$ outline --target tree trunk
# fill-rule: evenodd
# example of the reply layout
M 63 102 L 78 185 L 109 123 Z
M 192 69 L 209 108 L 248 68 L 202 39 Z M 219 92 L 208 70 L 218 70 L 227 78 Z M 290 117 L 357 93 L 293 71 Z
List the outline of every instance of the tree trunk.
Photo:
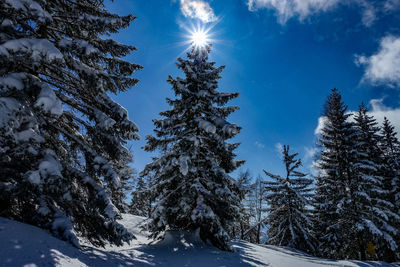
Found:
M 359 237 L 359 246 L 360 260 L 365 261 L 366 259 L 365 243 L 364 242 L 360 234 Z

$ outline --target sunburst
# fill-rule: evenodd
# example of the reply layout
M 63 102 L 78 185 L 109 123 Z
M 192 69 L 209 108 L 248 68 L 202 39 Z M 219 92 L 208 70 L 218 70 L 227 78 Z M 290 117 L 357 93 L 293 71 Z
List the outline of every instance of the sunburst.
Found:
M 195 46 L 199 47 L 203 47 L 210 43 L 209 37 L 207 31 L 205 31 L 201 29 L 197 29 L 191 33 L 191 43 Z

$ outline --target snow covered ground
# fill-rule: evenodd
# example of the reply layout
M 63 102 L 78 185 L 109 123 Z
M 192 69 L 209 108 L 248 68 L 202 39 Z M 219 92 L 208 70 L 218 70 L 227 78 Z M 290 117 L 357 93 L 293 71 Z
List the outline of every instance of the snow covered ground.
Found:
M 286 266 L 290 267 L 337 266 L 359 266 L 363 267 L 382 266 L 394 266 L 389 264 L 380 262 L 338 261 L 315 258 L 299 252 L 279 247 L 254 245 L 246 242 L 232 242 L 236 253 L 223 252 L 204 244 L 193 234 L 174 232 L 169 233 L 163 241 L 149 245 L 150 241 L 146 237 L 146 233 L 140 231 L 140 226 L 143 222 L 144 218 L 125 214 L 121 222 L 134 233 L 137 239 L 122 247 L 95 248 L 88 245 L 83 246 L 83 250 L 78 250 L 67 243 L 53 237 L 45 231 L 35 227 L 6 219 L 0 217 L 0 266 L 25 266 L 29 267 L 56 266 L 167 266 L 199 266 L 203 267 L 220 266 Z

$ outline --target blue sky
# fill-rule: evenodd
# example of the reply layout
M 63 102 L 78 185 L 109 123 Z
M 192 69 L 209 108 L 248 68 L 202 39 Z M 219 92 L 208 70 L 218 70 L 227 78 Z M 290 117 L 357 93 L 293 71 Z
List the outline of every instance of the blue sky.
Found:
M 243 127 L 242 131 L 234 141 L 242 142 L 237 150 L 238 158 L 247 161 L 242 169 L 249 168 L 254 176 L 262 173 L 262 169 L 280 173 L 282 166 L 277 149 L 280 144 L 289 144 L 294 152 L 299 152 L 306 169 L 310 166 L 316 140 L 315 132 L 326 98 L 333 87 L 339 88 L 350 110 L 356 110 L 361 101 L 368 103 L 372 113 L 380 120 L 385 116 L 389 117 L 396 126 L 400 128 L 400 0 L 350 0 L 346 1 L 332 0 L 203 0 L 117 0 L 106 5 L 113 12 L 123 15 L 132 14 L 138 17 L 131 27 L 114 36 L 118 41 L 136 46 L 139 50 L 126 58 L 130 61 L 141 65 L 145 68 L 134 75 L 141 80 L 135 88 L 114 98 L 129 111 L 131 119 L 139 126 L 142 139 L 128 144 L 134 155 L 133 167 L 139 171 L 150 161 L 152 154 L 142 151 L 146 135 L 151 134 L 154 128 L 152 119 L 159 117 L 158 113 L 169 108 L 165 101 L 165 97 L 173 97 L 173 92 L 166 80 L 168 76 L 182 76 L 175 65 L 176 59 L 185 55 L 184 51 L 188 48 L 187 29 L 193 25 L 214 26 L 212 30 L 213 48 L 210 59 L 220 65 L 226 65 L 219 87 L 221 91 L 239 92 L 240 96 L 231 103 L 242 108 L 230 117 L 230 121 Z

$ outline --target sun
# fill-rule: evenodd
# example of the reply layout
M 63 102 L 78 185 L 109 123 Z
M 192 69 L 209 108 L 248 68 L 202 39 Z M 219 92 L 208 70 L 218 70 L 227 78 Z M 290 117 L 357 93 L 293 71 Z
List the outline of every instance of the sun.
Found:
M 193 48 L 202 50 L 208 46 L 215 43 L 220 42 L 220 40 L 215 39 L 216 32 L 212 29 L 217 25 L 217 21 L 210 25 L 206 25 L 198 23 L 197 26 L 190 23 L 186 25 L 182 25 L 186 33 L 182 36 L 184 37 L 184 41 L 180 43 L 186 47 L 185 52 Z
M 193 31 L 191 36 L 191 40 L 194 45 L 199 47 L 203 47 L 207 45 L 209 41 L 208 38 L 207 32 L 203 30 L 195 30 L 197 31 Z

